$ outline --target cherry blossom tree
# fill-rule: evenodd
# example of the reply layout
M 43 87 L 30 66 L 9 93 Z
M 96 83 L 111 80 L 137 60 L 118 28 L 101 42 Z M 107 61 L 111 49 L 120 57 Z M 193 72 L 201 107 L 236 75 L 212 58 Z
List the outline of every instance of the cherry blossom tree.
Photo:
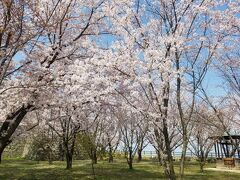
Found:
M 171 100 L 176 99 L 178 108 L 183 141 L 180 173 L 182 178 L 184 171 L 184 164 L 189 137 L 188 126 L 191 119 L 196 97 L 196 91 L 204 78 L 208 68 L 212 61 L 218 57 L 218 52 L 226 49 L 225 42 L 227 42 L 232 38 L 226 32 L 230 34 L 235 33 L 236 29 L 233 25 L 238 22 L 236 2 L 215 2 L 202 0 L 204 1 L 154 1 L 142 3 L 139 1 L 111 1 L 106 8 L 110 10 L 108 15 L 114 28 L 112 30 L 116 36 L 116 40 L 108 51 L 109 55 L 108 61 L 104 63 L 105 58 L 102 63 L 114 69 L 122 78 L 117 80 L 123 83 L 117 90 L 122 97 L 126 100 L 126 104 L 143 113 L 147 113 L 155 118 L 155 123 L 161 127 L 160 129 L 155 126 L 158 131 L 162 131 L 163 138 L 165 146 L 164 157 L 164 164 L 166 176 L 170 179 L 175 179 L 169 134 L 169 104 Z M 182 109 L 187 106 L 183 105 L 186 99 L 186 93 L 189 98 L 187 100 L 190 107 L 188 110 Z M 126 95 L 121 90 L 125 88 Z M 188 112 L 186 116 L 183 112 Z M 116 80 L 119 77 L 115 76 Z
M 240 56 L 239 47 L 239 43 L 230 42 L 229 45 L 227 53 L 223 54 L 220 59 L 220 63 L 215 66 L 223 79 L 223 84 L 221 84 L 220 88 L 221 88 L 226 92 L 227 96 L 226 98 L 230 109 L 231 106 L 234 110 L 235 117 L 233 123 L 237 126 L 239 126 L 238 119 L 240 111 L 240 106 L 239 102 L 240 94 L 240 65 L 239 60 Z M 235 38 L 240 36 L 239 32 L 240 34 L 239 28 L 238 31 L 234 34 Z
M 194 121 L 191 121 L 191 126 L 193 130 L 190 137 L 189 142 L 189 149 L 198 159 L 200 167 L 200 171 L 203 172 L 204 165 L 205 165 L 210 152 L 216 140 L 215 137 L 220 136 L 224 133 L 224 128 L 220 126 L 222 125 L 217 121 L 215 114 L 212 110 L 208 105 L 208 104 L 204 102 L 200 102 L 200 103 L 196 105 L 193 116 Z
M 34 14 L 33 10 L 36 5 L 28 1 L 19 1 L 5 0 L 0 2 L 0 25 L 1 23 L 0 30 L 0 88 L 1 92 L 0 95 L 1 113 L 0 118 L 2 123 L 0 131 L 1 136 L 0 145 L 0 155 L 1 155 L 5 147 L 11 142 L 10 138 L 15 131 L 21 121 L 28 111 L 33 109 L 33 105 L 32 100 L 25 104 L 25 102 L 31 95 L 26 96 L 25 92 L 25 98 L 23 98 L 23 90 L 12 90 L 15 85 L 18 84 L 18 79 L 13 74 L 26 65 L 30 63 L 30 62 L 24 59 L 24 60 L 18 62 L 14 61 L 14 57 L 23 52 L 25 48 L 29 46 L 31 41 L 38 35 L 38 28 L 43 28 L 45 27 L 34 26 L 37 18 L 33 19 Z M 16 96 L 14 98 L 10 96 Z
M 119 134 L 118 127 L 120 127 L 122 139 L 125 145 L 129 167 L 132 167 L 133 158 L 137 150 L 140 155 L 145 145 L 147 132 L 150 141 L 156 149 L 163 165 L 165 174 L 168 179 L 176 179 L 173 162 L 172 152 L 177 147 L 181 146 L 182 151 L 180 167 L 180 177 L 183 178 L 186 152 L 192 136 L 199 139 L 199 133 L 195 135 L 192 126 L 195 118 L 194 114 L 200 94 L 212 110 L 222 128 L 227 129 L 226 117 L 235 110 L 224 107 L 224 112 L 215 104 L 202 87 L 207 73 L 214 63 L 221 71 L 232 89 L 227 101 L 239 111 L 239 65 L 238 61 L 239 33 L 239 5 L 238 1 L 184 0 L 174 0 L 170 1 L 162 0 L 95 0 L 54 0 L 50 1 L 40 0 L 34 2 L 27 0 L 3 0 L 0 4 L 0 112 L 1 127 L 0 132 L 0 155 L 9 143 L 19 125 L 33 110 L 41 112 L 46 124 L 61 138 L 64 144 L 67 162 L 67 168 L 71 168 L 76 136 L 80 131 L 85 133 L 92 145 L 91 156 L 96 158 L 98 143 L 107 148 L 109 152 L 109 161 L 112 161 L 113 146 L 117 147 Z M 203 131 L 204 127 L 199 125 L 199 132 Z M 107 132 L 112 129 L 112 133 Z
M 118 148 L 120 143 L 121 137 L 121 133 L 119 129 L 121 125 L 120 124 L 117 117 L 115 116 L 115 112 L 118 111 L 119 106 L 115 107 L 111 106 L 113 105 L 108 105 L 103 108 L 102 114 L 100 118 L 102 117 L 102 120 L 104 124 L 102 139 L 102 142 L 101 142 L 105 150 L 106 148 L 108 155 L 108 162 L 111 163 L 113 162 L 114 158 L 114 154 Z
M 123 148 L 124 154 L 128 164 L 129 168 L 129 169 L 133 169 L 133 161 L 137 151 L 139 143 L 137 127 L 138 123 L 138 118 L 139 116 L 130 111 L 120 110 L 116 113 L 116 114 L 119 120 L 120 126 L 121 138 L 122 136 L 121 140 L 123 144 Z
M 140 123 L 138 123 L 137 128 L 137 132 L 138 130 L 137 134 L 138 140 L 137 145 L 138 143 L 137 148 L 138 162 L 142 161 L 142 153 L 145 148 L 149 145 L 149 142 L 147 138 L 149 133 L 149 125 L 147 121 L 146 122 L 146 117 L 145 119 L 140 117 Z
M 66 77 L 64 81 L 60 80 L 64 76 L 66 64 L 73 63 L 73 59 L 81 61 L 81 58 L 92 55 L 87 55 L 85 50 L 90 47 L 94 49 L 94 43 L 91 43 L 92 39 L 90 37 L 96 36 L 105 31 L 101 22 L 104 18 L 104 14 L 99 9 L 104 1 L 78 1 L 72 0 L 64 1 L 58 0 L 50 1 L 40 0 L 35 3 L 28 1 L 18 1 L 6 0 L 1 3 L 1 18 L 3 26 L 0 31 L 1 51 L 1 93 L 1 121 L 3 121 L 1 129 L 1 133 L 0 154 L 10 142 L 11 136 L 29 111 L 39 108 L 45 107 L 50 104 L 49 100 L 53 98 L 53 94 L 59 90 L 57 87 L 65 85 L 72 86 Z M 18 58 L 21 52 L 23 60 L 20 65 L 14 58 Z M 17 28 L 16 32 L 13 28 Z

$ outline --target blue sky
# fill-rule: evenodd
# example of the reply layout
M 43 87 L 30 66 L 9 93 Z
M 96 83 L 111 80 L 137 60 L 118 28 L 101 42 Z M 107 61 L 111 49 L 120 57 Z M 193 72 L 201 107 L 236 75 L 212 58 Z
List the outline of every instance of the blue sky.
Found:
M 204 80 L 203 85 L 207 90 L 209 96 L 222 96 L 226 95 L 226 92 L 223 87 L 224 87 L 224 81 L 221 76 L 221 75 L 217 70 L 211 69 L 210 69 L 206 75 L 205 79 Z

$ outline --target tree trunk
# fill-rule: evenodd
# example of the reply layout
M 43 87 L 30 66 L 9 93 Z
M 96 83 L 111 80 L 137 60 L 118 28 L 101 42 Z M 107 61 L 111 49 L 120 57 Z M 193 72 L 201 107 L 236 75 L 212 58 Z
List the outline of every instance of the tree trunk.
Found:
M 142 149 L 138 149 L 138 162 L 142 161 Z
M 74 133 L 72 139 L 70 147 L 69 146 L 70 143 L 69 140 L 65 142 L 66 157 L 67 165 L 66 169 L 71 169 L 72 167 L 73 156 L 75 144 L 76 137 L 76 133 Z
M 133 162 L 132 157 L 129 157 L 128 163 L 129 167 L 129 169 L 133 169 Z
M 66 161 L 67 165 L 66 169 L 71 169 L 72 167 L 72 155 L 69 151 L 67 152 L 66 153 Z
M 177 103 L 180 119 L 183 132 L 183 145 L 181 157 L 180 168 L 180 179 L 183 179 L 184 173 L 185 164 L 185 160 L 187 148 L 188 143 L 187 134 L 187 123 L 185 121 L 182 107 L 181 94 L 181 77 L 179 73 L 178 72 L 177 81 L 177 98 L 176 96 Z M 178 71 L 180 69 L 180 65 L 178 53 L 177 52 L 175 53 L 176 57 L 176 70 Z
M 175 180 L 176 179 L 174 169 L 173 159 L 172 155 L 172 151 L 170 143 L 171 143 L 170 141 L 168 129 L 167 119 L 168 115 L 168 111 L 169 95 L 169 82 L 168 85 L 165 87 L 163 96 L 165 97 L 163 100 L 164 106 L 164 110 L 162 115 L 163 129 L 163 133 L 165 145 L 165 148 L 166 160 L 164 156 L 164 160 L 165 174 L 167 178 L 167 179 L 171 180 Z
M 171 180 L 175 180 L 176 179 L 174 169 L 174 167 L 172 155 L 171 153 L 172 153 L 170 145 L 169 136 L 168 138 L 168 133 L 166 125 L 165 124 L 163 130 L 165 142 L 166 151 L 165 149 L 166 159 L 162 160 L 164 161 L 165 174 L 167 178 L 167 179 Z
M 0 152 L 0 165 L 2 162 L 2 152 Z
M 92 155 L 92 159 L 94 164 L 97 164 L 97 151 L 95 150 L 93 150 Z
M 162 160 L 160 150 L 157 150 L 157 155 L 158 161 L 160 166 L 162 166 L 163 162 L 162 164 Z
M 1 145 L 0 146 L 0 165 L 2 161 L 2 155 L 5 147 Z
M 111 142 L 108 137 L 108 143 L 109 149 L 108 153 L 109 157 L 108 162 L 111 163 L 113 162 L 113 151 L 112 153 L 113 150 Z
M 112 150 L 109 150 L 109 157 L 108 162 L 111 163 L 113 162 L 113 157 Z
M 183 144 L 181 157 L 180 168 L 180 179 L 183 179 L 184 175 L 184 171 L 185 165 L 186 154 L 188 142 L 187 136 L 186 132 L 187 133 L 185 129 L 183 131 Z
M 68 142 L 64 142 L 65 148 L 66 162 L 67 164 L 66 169 L 71 169 L 72 167 L 72 157 L 73 159 L 72 155 L 72 151 L 70 150 Z
M 6 120 L 3 123 L 0 130 L 0 154 L 1 156 L 3 152 L 7 145 L 11 143 L 10 139 L 23 119 L 27 113 L 29 111 L 34 109 L 34 106 L 31 104 L 25 104 L 20 107 L 15 111 L 7 116 Z M 0 162 L 1 164 L 1 159 Z
M 127 158 L 128 166 L 129 164 L 129 169 L 133 169 L 133 153 L 131 148 L 129 148 L 129 154 Z
M 204 164 L 204 162 L 200 161 L 200 172 L 203 173 L 204 172 L 204 168 L 203 170 L 204 167 L 205 162 Z
M 200 172 L 203 173 L 204 172 L 204 168 L 203 170 L 206 160 L 206 159 L 204 155 L 204 153 L 205 152 L 201 151 L 201 157 L 199 159 L 200 168 Z

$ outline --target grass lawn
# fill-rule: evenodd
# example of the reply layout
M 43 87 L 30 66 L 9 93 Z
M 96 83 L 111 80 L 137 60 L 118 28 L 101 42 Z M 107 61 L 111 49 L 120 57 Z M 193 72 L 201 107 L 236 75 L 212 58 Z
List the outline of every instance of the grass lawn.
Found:
M 87 179 L 93 179 L 91 166 L 90 161 L 85 160 L 81 161 L 74 161 L 72 170 L 65 170 L 65 162 L 54 162 L 51 166 L 46 162 L 42 162 L 38 163 L 34 161 L 20 160 L 3 160 L 0 166 L 0 180 L 26 180 L 58 180 Z M 105 161 L 99 161 L 97 165 L 95 165 L 96 178 L 102 180 L 113 180 L 118 179 L 129 180 L 152 179 L 165 179 L 161 166 L 154 162 L 149 161 L 145 161 L 140 163 L 134 163 L 134 170 L 129 170 L 127 165 L 125 161 L 120 160 L 111 164 Z M 240 174 L 236 173 L 224 172 L 209 171 L 205 171 L 205 173 L 200 173 L 199 170 L 198 164 L 193 162 L 188 162 L 186 169 L 186 174 L 185 179 L 190 180 L 206 180 L 204 179 L 213 180 L 236 180 L 240 179 Z M 214 164 L 209 164 L 205 167 L 214 167 Z M 176 172 L 178 172 L 178 169 L 176 165 Z

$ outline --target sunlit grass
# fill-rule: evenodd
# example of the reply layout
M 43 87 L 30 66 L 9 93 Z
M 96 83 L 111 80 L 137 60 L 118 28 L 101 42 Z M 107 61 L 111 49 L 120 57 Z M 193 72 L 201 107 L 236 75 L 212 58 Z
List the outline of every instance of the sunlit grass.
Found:
M 65 162 L 55 162 L 51 165 L 48 164 L 48 162 L 41 162 L 22 160 L 4 160 L 0 166 L 0 180 L 11 180 L 15 179 L 24 180 L 62 180 L 85 179 L 93 179 L 91 165 L 90 161 L 86 160 L 80 161 L 74 161 L 72 170 L 65 170 Z M 162 168 L 158 163 L 150 161 L 146 161 L 139 163 L 134 163 L 134 170 L 129 170 L 126 162 L 122 160 L 118 160 L 110 164 L 105 161 L 99 161 L 97 165 L 93 166 L 95 167 L 96 178 L 102 180 L 107 180 L 124 179 L 128 180 L 136 179 L 134 180 L 147 179 L 165 179 Z M 206 171 L 200 174 L 198 164 L 195 162 L 188 162 L 186 168 L 185 179 L 190 180 L 206 180 L 219 180 L 236 180 L 240 179 L 240 174 L 227 172 Z M 179 169 L 177 163 L 175 170 L 178 174 Z M 205 167 L 214 167 L 214 164 L 209 164 Z

